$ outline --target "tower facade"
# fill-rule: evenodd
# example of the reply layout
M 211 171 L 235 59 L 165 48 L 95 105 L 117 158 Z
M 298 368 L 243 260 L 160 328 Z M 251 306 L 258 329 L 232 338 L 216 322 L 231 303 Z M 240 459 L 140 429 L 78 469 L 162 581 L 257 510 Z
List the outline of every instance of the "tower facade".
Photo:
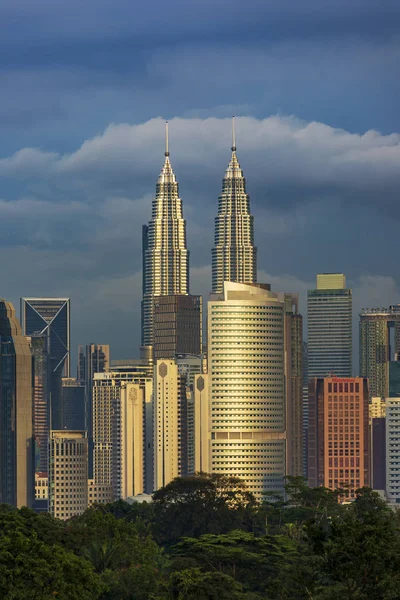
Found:
M 234 128 L 233 123 L 232 155 L 224 176 L 222 191 L 218 201 L 218 213 L 215 219 L 215 232 L 214 247 L 212 251 L 212 289 L 214 293 L 223 293 L 223 285 L 225 281 L 244 283 L 254 283 L 257 279 L 257 250 L 254 244 L 254 234 L 253 217 L 250 213 L 250 199 L 246 191 L 246 182 L 236 155 L 236 146 Z
M 347 498 L 355 499 L 355 490 L 370 484 L 370 446 L 369 441 L 368 380 L 364 378 L 349 378 L 328 377 L 309 379 L 309 426 L 308 449 L 308 479 L 310 487 L 323 486 L 333 490 L 347 486 Z
M 396 353 L 400 352 L 400 305 L 395 305 L 388 308 L 374 309 L 366 309 L 361 312 L 360 317 L 359 331 L 360 337 L 360 351 L 359 355 L 360 365 L 360 375 L 364 377 L 368 377 L 371 397 L 382 397 L 387 398 L 389 395 L 389 367 L 391 359 L 392 351 Z M 391 337 L 390 332 L 394 328 L 394 348 L 391 348 Z
M 32 417 L 32 358 L 28 339 L 23 335 L 12 304 L 0 298 L 0 502 L 9 504 L 18 508 L 25 506 L 32 507 L 34 489 L 33 470 Z
M 346 287 L 346 275 L 339 273 L 317 274 L 317 288 L 308 291 L 308 375 L 309 379 L 316 377 L 324 378 L 332 372 L 339 377 L 352 377 L 352 290 Z
M 168 144 L 168 124 L 167 124 L 166 147 L 164 164 L 157 183 L 156 194 L 152 204 L 152 215 L 148 225 L 143 228 L 143 288 L 141 342 L 143 346 L 152 346 L 154 339 L 154 301 L 159 296 L 180 294 L 185 295 L 189 293 L 189 256 L 186 240 L 186 223 L 183 217 L 182 206 L 182 201 L 179 196 L 179 186 L 170 163 Z
M 211 470 L 216 473 L 239 477 L 259 499 L 267 491 L 283 491 L 286 468 L 285 399 L 284 364 L 284 305 L 275 294 L 269 291 L 269 286 L 261 284 L 245 284 L 225 282 L 223 299 L 220 295 L 212 295 L 208 305 L 208 372 L 211 436 Z

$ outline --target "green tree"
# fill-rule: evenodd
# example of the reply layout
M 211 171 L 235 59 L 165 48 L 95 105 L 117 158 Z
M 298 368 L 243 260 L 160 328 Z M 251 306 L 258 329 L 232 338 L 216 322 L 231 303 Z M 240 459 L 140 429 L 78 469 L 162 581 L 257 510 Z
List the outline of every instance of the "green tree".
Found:
M 177 572 L 172 575 L 170 585 L 170 596 L 171 600 L 245 600 L 246 596 L 243 592 L 242 586 L 230 576 L 220 572 L 202 572 L 198 567 Z
M 168 546 L 175 544 L 182 537 L 198 537 L 206 533 L 225 533 L 234 529 L 253 530 L 257 502 L 254 497 L 247 489 L 244 483 L 239 479 L 220 475 L 199 473 L 191 477 L 176 478 L 170 483 L 156 492 L 153 497 L 156 540 Z

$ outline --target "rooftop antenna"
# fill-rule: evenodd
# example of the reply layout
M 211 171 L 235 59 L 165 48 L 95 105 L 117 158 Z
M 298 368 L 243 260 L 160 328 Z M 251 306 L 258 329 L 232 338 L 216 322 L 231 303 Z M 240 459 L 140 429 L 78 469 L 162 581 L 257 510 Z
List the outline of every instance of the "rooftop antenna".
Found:
M 231 149 L 232 151 L 236 151 L 236 144 L 235 125 L 235 116 L 233 116 L 232 119 L 232 145 Z
M 165 134 L 166 135 L 165 142 L 165 156 L 168 157 L 170 153 L 169 152 L 169 147 L 168 130 L 168 121 L 166 121 L 165 125 L 166 129 Z

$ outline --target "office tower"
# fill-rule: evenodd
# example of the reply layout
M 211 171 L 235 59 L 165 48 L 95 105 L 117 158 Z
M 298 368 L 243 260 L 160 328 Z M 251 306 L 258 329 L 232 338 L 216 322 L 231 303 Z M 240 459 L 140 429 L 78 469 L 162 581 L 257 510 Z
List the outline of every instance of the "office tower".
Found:
M 360 315 L 359 331 L 360 335 L 360 375 L 369 379 L 371 397 L 389 397 L 389 363 L 391 360 L 392 350 L 397 354 L 400 350 L 400 304 L 380 309 L 363 309 Z M 391 331 L 394 331 L 394 348 L 391 347 Z
M 387 398 L 386 407 L 386 494 L 389 501 L 395 503 L 400 503 L 400 398 Z
M 210 421 L 209 398 L 209 379 L 207 373 L 195 375 L 194 380 L 194 472 L 201 472 L 210 473 L 211 469 L 210 458 L 211 454 L 210 443 L 210 434 L 211 426 Z
M 152 410 L 152 368 L 149 372 L 147 365 L 133 364 L 128 367 L 121 366 L 120 370 L 113 366 L 112 371 L 94 374 L 93 399 L 93 406 L 94 480 L 95 485 L 112 485 L 120 475 L 113 475 L 114 468 L 121 452 L 125 452 L 123 443 L 121 448 L 114 448 L 116 431 L 119 426 L 125 428 L 120 419 L 124 417 L 123 409 L 121 414 L 121 404 L 125 397 L 122 390 L 129 384 L 137 384 L 144 392 L 143 423 L 143 429 L 145 437 L 145 446 L 143 458 L 144 466 L 145 491 L 153 492 L 153 460 L 152 455 L 153 449 Z M 129 438 L 125 437 L 126 442 L 129 446 Z M 132 431 L 130 435 L 135 435 Z
M 309 426 L 308 449 L 308 470 L 309 486 L 314 487 L 322 486 L 332 489 L 347 487 L 346 498 L 354 499 L 356 489 L 369 485 L 370 480 L 369 471 L 369 422 L 368 407 L 369 399 L 368 380 L 364 378 L 346 378 L 329 377 L 309 379 Z
M 51 405 L 49 409 L 50 419 L 49 428 L 56 430 L 62 428 L 62 376 L 70 377 L 70 300 L 66 298 L 21 298 L 21 324 L 24 335 L 31 336 L 48 336 L 48 349 L 50 356 L 51 373 L 49 377 Z
M 32 358 L 28 339 L 22 334 L 20 325 L 15 315 L 14 307 L 11 303 L 0 298 L 0 503 L 6 503 L 19 508 L 23 506 L 32 507 L 34 488 L 34 483 L 32 411 Z
M 49 512 L 53 517 L 65 520 L 84 513 L 88 505 L 88 444 L 86 431 L 71 431 L 63 430 L 59 431 L 51 430 L 49 434 L 49 472 L 48 476 L 49 498 Z
M 61 368 L 64 377 L 70 377 L 70 298 L 21 298 L 21 324 L 24 335 L 28 335 L 48 332 L 50 337 L 51 356 L 53 361 L 53 369 Z
M 44 334 L 30 335 L 30 345 L 33 358 L 33 429 L 34 451 L 35 456 L 34 463 L 35 473 L 45 473 L 47 477 L 48 467 L 48 435 L 50 427 L 50 415 L 51 365 L 49 347 L 49 336 L 46 331 Z
M 211 432 L 211 467 L 213 472 L 238 477 L 244 481 L 251 492 L 261 499 L 263 491 L 283 491 L 286 458 L 284 364 L 284 306 L 276 294 L 270 292 L 268 285 L 224 282 L 224 295 L 211 295 L 208 305 L 208 338 L 209 344 L 208 367 Z
M 257 249 L 254 245 L 253 217 L 250 213 L 250 198 L 246 191 L 246 182 L 237 158 L 234 125 L 233 120 L 231 158 L 226 170 L 221 193 L 218 202 L 218 213 L 215 219 L 215 230 L 214 247 L 212 251 L 212 289 L 214 293 L 223 293 L 223 285 L 225 281 L 244 283 L 254 283 L 257 279 Z
M 142 346 L 152 346 L 154 341 L 153 337 L 154 326 L 153 321 L 155 297 L 167 295 L 185 295 L 189 293 L 189 255 L 186 244 L 186 224 L 182 212 L 182 202 L 179 196 L 179 186 L 170 163 L 168 144 L 168 123 L 166 129 L 166 142 L 165 161 L 156 188 L 156 195 L 152 204 L 152 217 L 147 226 L 143 227 L 143 288 L 142 311 Z
M 95 344 L 78 345 L 78 371 L 77 376 L 80 384 L 85 386 L 85 424 L 84 428 L 88 433 L 89 455 L 89 477 L 93 477 L 93 437 L 92 414 L 93 410 L 92 401 L 92 395 L 94 374 L 106 372 L 109 370 L 110 362 L 110 346 L 106 344 Z
M 114 499 L 112 486 L 108 484 L 96 484 L 94 480 L 89 478 L 88 481 L 88 508 L 94 504 L 105 504 L 112 503 Z
M 346 288 L 346 279 L 344 274 L 337 273 L 317 274 L 317 289 L 308 291 L 308 378 L 319 378 L 334 374 L 339 377 L 352 377 L 352 290 Z
M 138 384 L 122 382 L 121 385 L 119 398 L 115 399 L 112 422 L 112 479 L 113 495 L 115 499 L 125 499 L 144 493 L 145 484 L 144 480 L 145 466 L 144 448 L 145 440 L 145 422 L 144 418 L 145 398 L 145 389 Z
M 386 417 L 373 417 L 371 421 L 371 486 L 373 490 L 386 491 Z
M 187 475 L 187 418 L 185 384 L 184 378 L 179 375 L 177 364 L 174 360 L 160 360 L 155 363 L 154 369 L 153 406 L 154 440 L 154 491 L 168 484 L 176 477 Z
M 76 378 L 62 378 L 62 419 L 63 429 L 70 431 L 77 430 L 84 430 L 86 421 L 85 418 L 85 386 L 80 384 Z
M 278 297 L 284 304 L 284 334 L 285 356 L 285 381 L 286 415 L 287 453 L 286 474 L 290 476 L 303 476 L 303 471 L 304 452 L 303 443 L 303 354 L 302 338 L 303 334 L 302 317 L 298 311 L 298 294 L 284 293 L 279 293 Z
M 178 354 L 200 354 L 202 350 L 202 297 L 189 295 L 169 295 L 167 296 L 158 296 L 154 302 L 154 334 L 153 355 L 155 361 L 160 358 L 173 358 Z

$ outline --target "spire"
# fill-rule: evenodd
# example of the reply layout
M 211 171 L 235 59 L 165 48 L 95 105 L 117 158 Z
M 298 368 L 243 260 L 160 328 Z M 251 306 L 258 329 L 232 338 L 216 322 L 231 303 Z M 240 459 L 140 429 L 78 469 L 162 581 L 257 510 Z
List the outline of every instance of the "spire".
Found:
M 169 140 L 168 125 L 168 121 L 166 121 L 165 126 L 165 156 L 168 157 L 169 155 Z
M 176 183 L 175 173 L 173 172 L 169 157 L 170 156 L 169 149 L 169 139 L 168 120 L 165 123 L 165 153 L 164 151 L 165 159 L 164 164 L 159 177 L 158 182 L 161 183 Z
M 236 144 L 235 125 L 235 116 L 233 116 L 232 119 L 232 145 L 231 149 L 233 153 L 234 152 L 236 151 Z

